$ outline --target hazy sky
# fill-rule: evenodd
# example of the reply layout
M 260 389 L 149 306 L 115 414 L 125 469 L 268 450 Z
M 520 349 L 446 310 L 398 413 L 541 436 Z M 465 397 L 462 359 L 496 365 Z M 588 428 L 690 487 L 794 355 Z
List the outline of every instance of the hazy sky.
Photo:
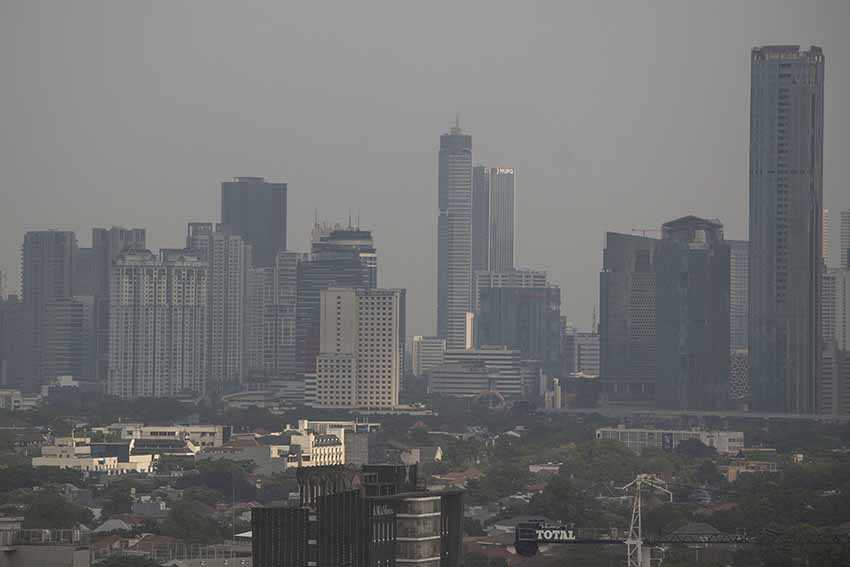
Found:
M 604 231 L 649 227 L 688 213 L 722 219 L 728 238 L 746 237 L 747 200 L 749 52 L 753 45 L 776 43 L 822 46 L 826 56 L 825 201 L 833 213 L 833 240 L 837 240 L 838 210 L 850 208 L 850 110 L 850 1 L 660 1 L 368 2 L 49 2 L 0 0 L 0 261 L 15 282 L 24 230 L 57 227 L 77 230 L 80 245 L 89 245 L 91 226 L 145 226 L 151 248 L 182 246 L 186 222 L 219 219 L 220 181 L 235 176 L 260 176 L 289 182 L 289 241 L 292 249 L 306 250 L 315 208 L 324 220 L 345 220 L 349 209 L 360 211 L 361 223 L 375 231 L 383 286 L 408 288 L 409 334 L 431 334 L 435 325 L 437 158 L 439 137 L 460 113 L 462 125 L 472 135 L 475 162 L 517 167 L 518 265 L 546 269 L 563 288 L 565 313 L 582 328 L 588 328 L 597 293 Z

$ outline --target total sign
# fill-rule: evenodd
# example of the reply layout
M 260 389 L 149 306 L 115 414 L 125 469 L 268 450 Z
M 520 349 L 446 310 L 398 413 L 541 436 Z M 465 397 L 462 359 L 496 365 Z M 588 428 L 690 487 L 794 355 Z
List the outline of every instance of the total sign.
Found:
M 560 527 L 551 527 L 545 526 L 536 530 L 536 538 L 539 543 L 572 541 L 576 541 L 576 537 L 573 530 Z

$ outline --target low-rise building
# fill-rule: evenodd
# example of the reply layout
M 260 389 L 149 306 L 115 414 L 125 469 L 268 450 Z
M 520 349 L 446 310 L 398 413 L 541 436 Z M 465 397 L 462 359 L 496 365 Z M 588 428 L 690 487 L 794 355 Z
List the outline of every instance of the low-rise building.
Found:
M 610 428 L 601 428 L 596 430 L 596 440 L 611 440 L 620 442 L 636 453 L 641 453 L 644 449 L 651 448 L 668 451 L 673 451 L 682 442 L 688 440 L 697 440 L 709 447 L 715 448 L 719 454 L 735 455 L 744 449 L 744 433 L 737 431 L 684 430 L 642 429 L 628 429 L 622 426 Z
M 134 454 L 132 443 L 128 444 L 127 450 L 122 455 L 115 452 L 101 450 L 98 444 L 91 444 L 90 438 L 76 437 L 60 437 L 54 439 L 53 445 L 42 446 L 41 456 L 32 458 L 32 467 L 45 466 L 72 469 L 88 473 L 103 473 L 108 475 L 134 473 L 152 473 L 157 456 L 149 454 L 145 455 Z
M 230 426 L 214 425 L 146 425 L 139 423 L 116 423 L 99 430 L 109 436 L 127 440 L 132 439 L 167 439 L 188 440 L 201 448 L 212 447 L 220 447 L 229 440 L 231 433 Z

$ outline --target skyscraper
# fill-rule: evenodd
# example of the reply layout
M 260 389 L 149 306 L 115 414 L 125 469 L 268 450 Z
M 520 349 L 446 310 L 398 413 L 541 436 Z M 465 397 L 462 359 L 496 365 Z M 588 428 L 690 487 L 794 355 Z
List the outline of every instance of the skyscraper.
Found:
M 113 263 L 122 252 L 129 250 L 146 250 L 146 230 L 139 228 L 126 228 L 114 226 L 108 229 L 104 228 L 92 228 L 92 249 L 94 268 L 95 325 L 95 380 L 105 383 L 108 377 L 109 359 L 109 321 L 110 291 Z M 74 293 L 84 293 L 76 289 Z
M 280 251 L 274 267 L 252 269 L 249 275 L 248 284 L 249 307 L 246 317 L 247 331 L 247 340 L 246 351 L 248 369 L 252 381 L 291 380 L 301 376 L 303 369 L 299 372 L 296 362 L 296 316 L 298 265 L 302 255 L 299 253 Z
M 831 240 L 830 236 L 831 228 L 831 223 L 829 209 L 825 208 L 823 209 L 822 224 L 822 255 L 825 266 L 831 266 L 830 254 L 831 250 Z
M 414 336 L 412 347 L 412 360 L 413 374 L 420 377 L 428 373 L 434 368 L 444 363 L 446 348 L 445 339 L 441 339 L 437 337 L 418 336 Z
M 646 237 L 608 232 L 606 236 L 602 271 L 600 275 L 600 379 L 603 395 L 611 402 L 632 402 L 649 403 L 655 401 L 656 361 L 656 278 L 654 260 L 658 240 Z
M 207 372 L 207 264 L 184 251 L 162 251 L 159 259 L 148 250 L 124 252 L 115 260 L 111 284 L 110 331 L 108 393 L 126 399 L 141 397 L 173 397 L 185 392 L 200 394 L 205 392 Z
M 657 245 L 655 257 L 656 285 L 656 329 L 657 366 L 656 399 L 660 407 L 684 410 L 717 410 L 725 408 L 728 398 L 730 326 L 729 290 L 730 286 L 730 247 L 723 239 L 723 227 L 721 222 L 688 216 L 665 223 L 662 228 L 662 239 Z
M 372 233 L 368 230 L 362 229 L 358 226 L 352 226 L 349 218 L 349 224 L 346 228 L 339 224 L 330 225 L 315 223 L 311 237 L 311 255 L 329 257 L 338 252 L 346 255 L 351 251 L 356 252 L 368 279 L 368 288 L 374 288 L 378 286 L 378 261 Z
M 234 233 L 242 236 L 246 243 L 252 246 L 254 267 L 269 267 L 274 265 L 278 250 L 286 250 L 287 210 L 287 184 L 267 182 L 263 177 L 236 177 L 231 181 L 223 182 L 221 188 L 221 220 L 223 225 Z
M 30 352 L 25 387 L 32 388 L 39 385 L 42 377 L 44 358 L 44 329 L 46 305 L 54 299 L 69 298 L 73 296 L 73 265 L 77 250 L 76 236 L 72 231 L 28 231 L 25 236 L 22 251 L 22 280 L 23 302 L 29 318 L 27 327 Z
M 730 248 L 730 287 L 729 291 L 730 315 L 730 346 L 732 351 L 746 349 L 747 345 L 748 321 L 748 284 L 749 272 L 748 263 L 749 245 L 748 241 L 734 240 L 725 240 Z
M 492 168 L 489 175 L 490 183 L 490 253 L 489 270 L 496 272 L 504 272 L 514 268 L 515 192 L 515 176 L 513 168 Z
M 471 135 L 464 134 L 457 122 L 449 133 L 441 135 L 439 155 L 438 279 L 437 335 L 446 339 L 448 349 L 466 347 L 466 315 L 471 309 L 472 273 L 472 166 Z
M 472 224 L 472 272 L 489 270 L 490 250 L 490 171 L 486 166 L 478 165 L 473 168 Z
M 401 290 L 373 289 L 330 288 L 321 290 L 320 352 L 317 362 L 317 401 L 319 406 L 325 407 L 390 409 L 398 405 L 400 385 L 401 355 L 399 342 L 403 297 Z
M 251 262 L 251 247 L 244 242 L 243 238 L 224 229 L 220 224 L 192 222 L 188 224 L 186 247 L 208 266 L 207 318 L 208 330 L 207 366 L 209 387 L 218 392 L 236 389 L 243 379 L 247 364 L 244 355 L 246 325 L 247 277 Z
M 850 210 L 841 211 L 840 222 L 840 265 L 850 270 Z
M 59 376 L 68 375 L 80 380 L 91 380 L 94 376 L 94 296 L 76 296 L 72 298 L 56 298 L 46 304 L 45 308 L 43 381 L 52 380 Z
M 822 182 L 824 54 L 818 46 L 802 52 L 798 46 L 769 46 L 753 48 L 751 60 L 749 255 L 749 343 L 753 405 L 755 410 L 813 414 L 816 408 L 818 368 L 821 354 L 820 319 L 821 278 L 823 262 L 822 225 L 823 203 Z

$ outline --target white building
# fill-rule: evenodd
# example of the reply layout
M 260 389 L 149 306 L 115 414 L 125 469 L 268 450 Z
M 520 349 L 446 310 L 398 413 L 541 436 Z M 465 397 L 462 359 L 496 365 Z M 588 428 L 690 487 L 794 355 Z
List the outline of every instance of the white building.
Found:
M 731 431 L 640 429 L 629 429 L 621 426 L 612 428 L 601 428 L 596 430 L 596 440 L 611 440 L 621 442 L 634 452 L 639 453 L 648 448 L 672 451 L 683 441 L 690 440 L 698 440 L 709 447 L 714 447 L 718 453 L 735 455 L 744 449 L 744 432 Z
M 320 352 L 317 362 L 316 391 L 316 405 L 323 407 L 391 409 L 398 405 L 401 363 L 400 336 L 402 294 L 399 290 L 371 289 L 329 288 L 321 291 L 320 323 Z
M 126 399 L 145 397 L 173 397 L 185 392 L 204 394 L 207 374 L 207 264 L 182 251 L 161 251 L 161 259 L 146 251 L 124 251 L 114 263 L 110 290 L 109 361 L 108 393 Z
M 428 373 L 432 369 L 444 363 L 446 348 L 446 340 L 438 337 L 414 336 L 412 346 L 412 364 L 414 376 L 422 376 Z
M 53 445 L 41 447 L 41 456 L 32 458 L 32 467 L 39 467 L 43 466 L 74 469 L 85 472 L 94 472 L 110 474 L 149 473 L 154 470 L 155 455 L 133 455 L 131 443 L 128 461 L 119 461 L 118 457 L 112 456 L 92 456 L 91 438 L 69 437 L 55 438 Z
M 218 425 L 146 425 L 139 423 L 115 423 L 107 427 L 94 429 L 100 431 L 109 436 L 117 437 L 123 440 L 138 439 L 155 439 L 166 440 L 170 439 L 187 440 L 201 448 L 214 447 L 220 447 L 230 439 L 230 427 Z
M 506 397 L 521 397 L 523 393 L 523 372 L 520 351 L 508 349 L 504 347 L 484 347 L 476 350 L 448 350 L 445 357 L 445 365 L 432 371 L 430 387 L 432 393 L 451 396 L 465 396 L 476 395 L 486 391 L 495 391 Z
M 225 383 L 241 383 L 246 365 L 244 356 L 246 311 L 246 282 L 248 270 L 251 265 L 251 247 L 243 241 L 241 236 L 225 231 L 220 225 L 212 223 L 188 223 L 186 247 L 208 264 L 207 320 L 208 328 L 207 367 L 210 384 L 220 390 Z

